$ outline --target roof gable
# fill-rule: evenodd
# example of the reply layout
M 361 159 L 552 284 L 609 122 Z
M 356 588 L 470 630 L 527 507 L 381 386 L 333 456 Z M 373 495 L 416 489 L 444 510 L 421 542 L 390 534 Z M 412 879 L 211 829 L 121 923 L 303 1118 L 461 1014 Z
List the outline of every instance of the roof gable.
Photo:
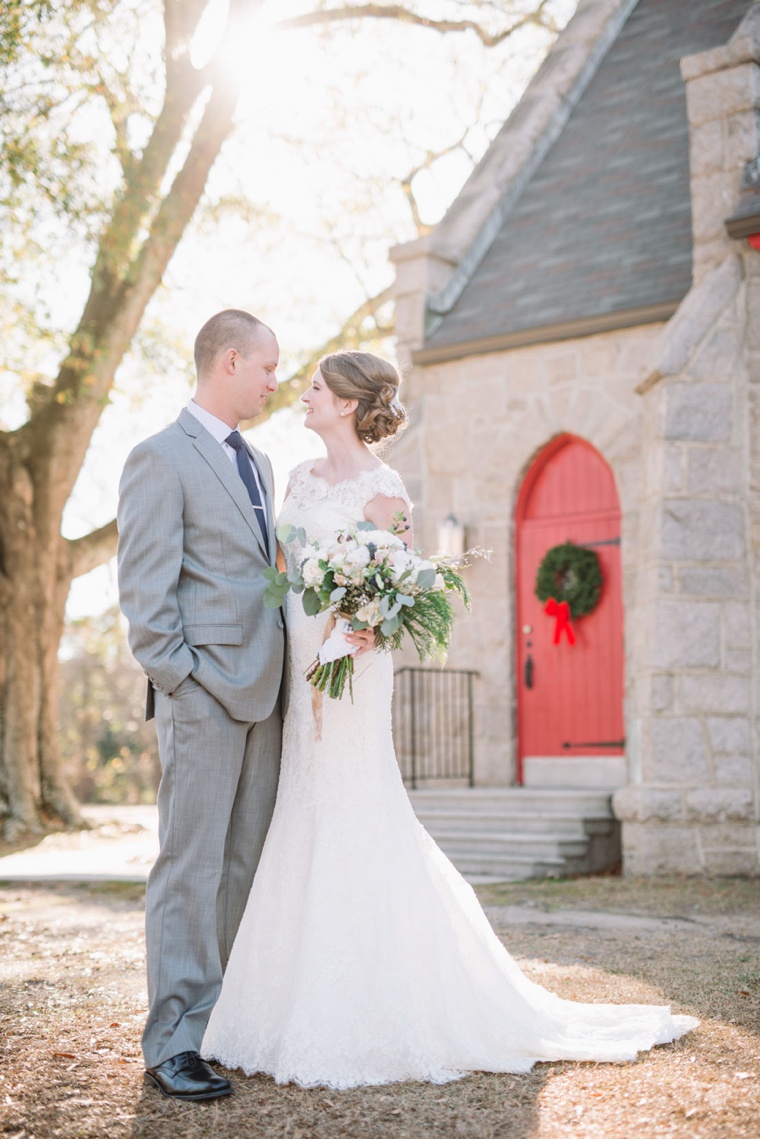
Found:
M 726 43 L 750 6 L 748 0 L 639 0 L 591 79 L 561 133 L 522 191 L 452 308 L 429 335 L 419 358 L 423 360 L 487 350 L 490 343 L 512 337 L 515 343 L 539 340 L 547 327 L 583 330 L 584 322 L 610 328 L 670 316 L 691 286 L 692 251 L 689 176 L 689 139 L 684 86 L 679 67 L 681 57 Z

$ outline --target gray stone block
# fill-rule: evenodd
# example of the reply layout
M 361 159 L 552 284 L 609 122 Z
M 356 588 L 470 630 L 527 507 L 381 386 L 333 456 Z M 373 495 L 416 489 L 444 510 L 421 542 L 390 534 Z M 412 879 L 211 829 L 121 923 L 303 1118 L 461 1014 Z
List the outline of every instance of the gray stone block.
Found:
M 754 807 L 754 795 L 747 789 L 709 787 L 685 792 L 685 801 L 687 817 L 697 820 L 715 821 L 738 820 L 748 820 L 753 817 Z
M 690 375 L 699 379 L 734 379 L 741 368 L 741 338 L 737 330 L 730 328 L 716 330 L 708 339 L 689 366 Z
M 661 712 L 669 710 L 672 706 L 674 694 L 674 683 L 673 676 L 669 674 L 659 674 L 651 677 L 650 690 L 651 712 Z
M 739 450 L 728 447 L 689 448 L 688 459 L 688 491 L 694 495 L 735 494 L 741 490 L 741 456 Z
M 706 723 L 710 745 L 713 753 L 740 754 L 748 754 L 751 749 L 751 724 L 749 718 L 740 716 L 707 717 Z
M 752 758 L 748 755 L 737 755 L 715 755 L 713 762 L 715 773 L 716 782 L 721 785 L 748 787 L 752 785 L 754 777 L 753 764 Z
M 623 862 L 624 874 L 634 876 L 658 876 L 676 874 L 694 876 L 703 873 L 703 866 L 697 840 L 697 828 L 686 824 L 625 822 L 622 828 Z
M 734 648 L 750 648 L 752 641 L 751 609 L 748 602 L 732 601 L 723 604 L 723 626 L 726 643 Z
M 641 786 L 628 786 L 617 790 L 613 796 L 613 811 L 616 817 L 621 820 L 646 821 L 656 819 L 663 821 L 682 819 L 681 791 Z
M 723 666 L 728 672 L 742 674 L 749 674 L 752 667 L 752 654 L 750 649 L 746 648 L 726 648 L 724 651 L 723 662 Z
M 662 528 L 662 554 L 665 559 L 693 561 L 699 562 L 737 560 L 743 557 L 745 550 L 744 521 L 742 512 L 738 504 L 704 500 L 671 499 L 664 500 Z
M 748 590 L 747 574 L 745 568 L 681 567 L 679 571 L 679 593 L 708 598 L 731 598 L 745 596 Z
M 668 382 L 665 424 L 665 438 L 671 440 L 714 442 L 725 442 L 731 438 L 733 427 L 733 392 L 730 384 L 693 382 Z
M 677 707 L 681 712 L 724 713 L 747 713 L 750 709 L 751 692 L 749 679 L 745 677 L 717 673 L 711 674 L 680 677 L 678 682 Z
M 649 721 L 649 755 L 642 754 L 643 768 L 647 779 L 653 782 L 686 786 L 700 785 L 709 781 L 710 776 L 707 747 L 704 732 L 699 719 L 690 717 L 658 717 Z
M 720 650 L 721 606 L 715 602 L 694 602 L 683 600 L 657 601 L 655 616 L 656 623 L 653 656 L 653 665 L 658 668 L 716 667 L 720 662 Z
M 760 874 L 760 855 L 756 846 L 748 846 L 740 849 L 728 850 L 704 849 L 704 863 L 706 873 L 713 876 L 724 877 L 754 877 Z M 752 835 L 748 832 L 747 839 L 752 841 Z

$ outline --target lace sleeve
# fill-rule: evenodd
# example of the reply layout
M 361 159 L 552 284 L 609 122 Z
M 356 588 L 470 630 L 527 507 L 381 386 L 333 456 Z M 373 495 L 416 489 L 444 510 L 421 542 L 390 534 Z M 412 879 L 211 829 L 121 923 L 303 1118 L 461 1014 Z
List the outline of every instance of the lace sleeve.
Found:
M 381 495 L 388 498 L 400 498 L 405 502 L 409 510 L 414 508 L 401 478 L 395 470 L 383 465 L 367 473 L 368 475 L 365 487 L 366 494 L 365 505 L 377 495 Z

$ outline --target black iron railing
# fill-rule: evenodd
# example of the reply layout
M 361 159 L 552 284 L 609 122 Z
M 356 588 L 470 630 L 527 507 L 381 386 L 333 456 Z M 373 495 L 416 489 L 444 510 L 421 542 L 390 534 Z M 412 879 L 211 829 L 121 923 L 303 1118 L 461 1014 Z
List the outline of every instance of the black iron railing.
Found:
M 404 781 L 414 790 L 420 782 L 440 779 L 465 781 L 471 787 L 474 783 L 473 678 L 479 674 L 470 670 L 428 669 L 404 666 L 396 671 L 393 709 L 394 745 Z

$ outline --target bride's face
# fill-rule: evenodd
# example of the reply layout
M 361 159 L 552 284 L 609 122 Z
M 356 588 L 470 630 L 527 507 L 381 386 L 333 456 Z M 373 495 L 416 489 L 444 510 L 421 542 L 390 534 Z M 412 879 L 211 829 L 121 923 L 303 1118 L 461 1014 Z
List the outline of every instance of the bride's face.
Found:
M 318 368 L 312 378 L 311 385 L 301 398 L 306 407 L 305 426 L 321 435 L 326 431 L 331 431 L 347 417 L 346 400 L 340 400 L 330 389 L 321 374 Z

